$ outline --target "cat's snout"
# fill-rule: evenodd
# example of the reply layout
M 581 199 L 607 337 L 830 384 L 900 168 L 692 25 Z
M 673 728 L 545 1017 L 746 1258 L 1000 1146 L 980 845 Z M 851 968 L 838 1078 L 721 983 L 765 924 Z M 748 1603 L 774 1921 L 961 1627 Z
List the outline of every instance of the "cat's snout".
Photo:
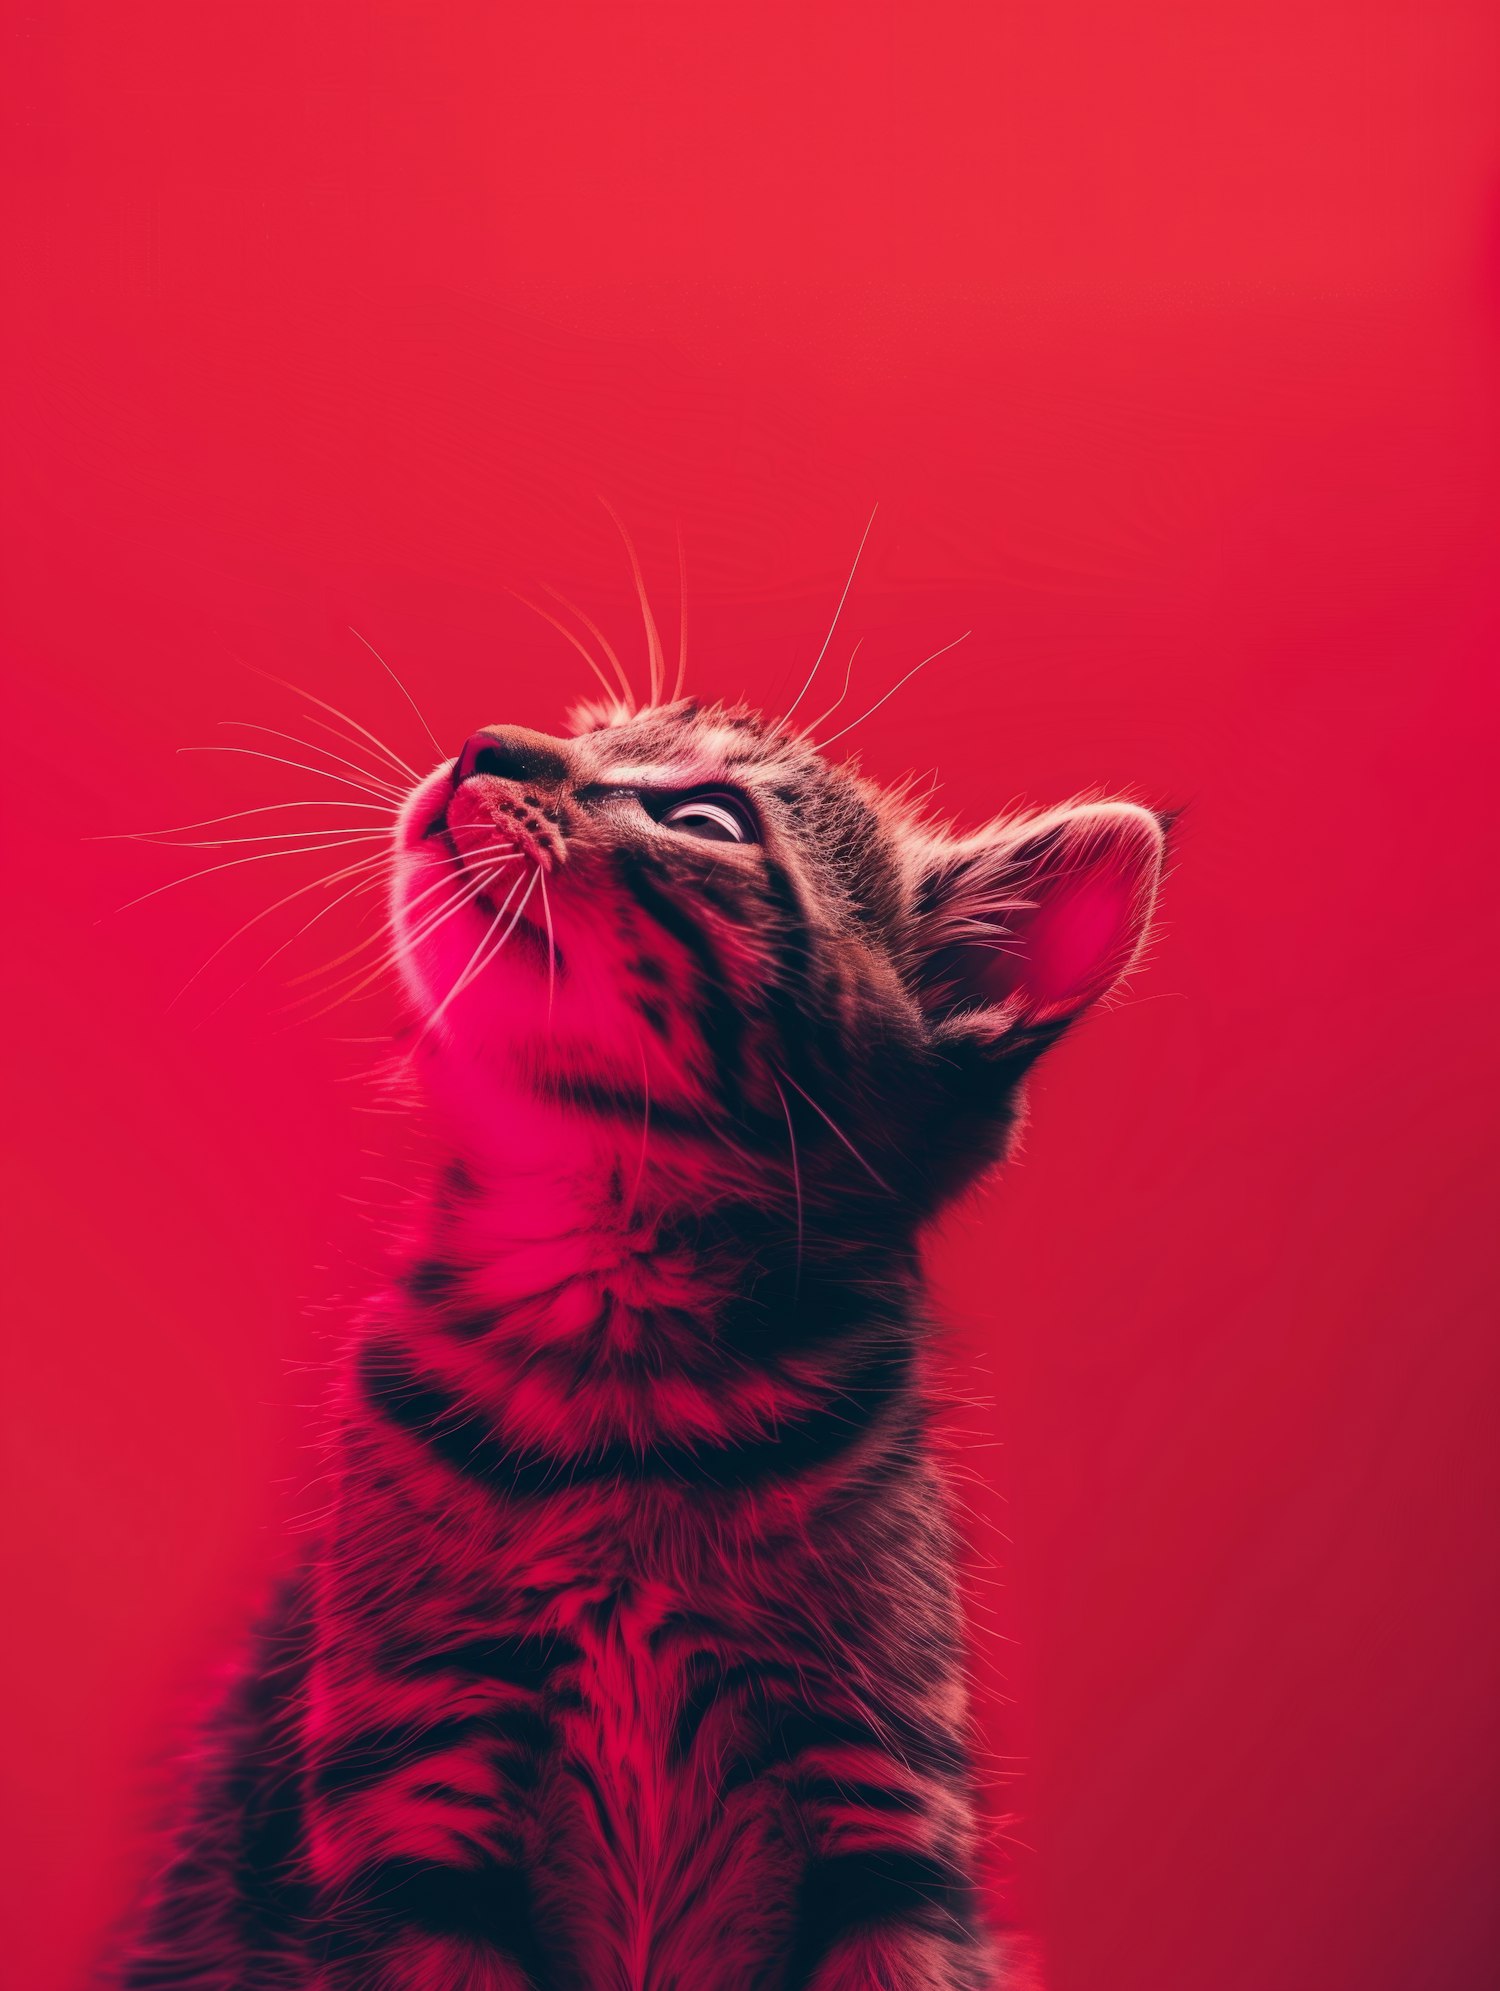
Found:
M 469 737 L 454 764 L 453 781 L 456 787 L 473 776 L 485 775 L 513 782 L 558 786 L 565 782 L 569 768 L 561 743 L 542 733 L 518 727 L 482 728 Z
M 566 839 L 562 823 L 563 794 L 570 770 L 565 745 L 549 736 L 522 728 L 493 727 L 480 729 L 469 738 L 453 764 L 451 789 L 439 819 L 462 860 L 488 861 L 498 847 L 522 852 L 547 869 L 564 863 Z

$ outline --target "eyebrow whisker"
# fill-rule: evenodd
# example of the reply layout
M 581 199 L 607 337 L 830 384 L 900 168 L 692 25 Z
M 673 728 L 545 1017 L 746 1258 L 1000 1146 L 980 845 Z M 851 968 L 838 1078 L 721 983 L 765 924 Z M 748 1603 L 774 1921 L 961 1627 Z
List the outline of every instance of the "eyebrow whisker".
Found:
M 801 689 L 783 716 L 783 723 L 789 722 L 814 681 L 835 632 L 854 579 L 878 509 L 877 505 L 872 509 L 827 633 L 809 674 Z
M 681 528 L 679 523 L 676 528 L 679 580 L 679 637 L 677 670 L 672 693 L 672 703 L 678 702 L 684 694 L 687 664 L 687 622 L 685 550 Z
M 850 687 L 853 665 L 865 639 L 861 637 L 855 643 L 847 662 L 842 688 L 837 698 L 818 718 L 810 723 L 804 730 L 810 739 L 815 735 L 818 728 L 838 710 L 846 698 Z
M 884 694 L 855 719 L 828 740 L 814 743 L 819 752 L 824 752 L 869 717 L 925 666 L 965 641 L 973 632 L 968 630 L 922 659 L 908 671 Z
M 601 494 L 600 501 L 614 523 L 625 546 L 641 610 L 647 643 L 650 678 L 651 704 L 660 705 L 665 685 L 665 659 L 659 632 L 649 601 L 636 548 L 623 522 L 608 501 Z
M 616 695 L 597 660 L 581 640 L 558 619 L 513 588 L 508 590 L 518 602 L 553 628 L 582 656 L 595 676 L 606 696 L 612 700 Z M 606 652 L 611 658 L 624 686 L 627 705 L 634 704 L 629 695 L 628 682 L 618 662 L 606 645 Z M 577 609 L 571 610 L 585 621 Z

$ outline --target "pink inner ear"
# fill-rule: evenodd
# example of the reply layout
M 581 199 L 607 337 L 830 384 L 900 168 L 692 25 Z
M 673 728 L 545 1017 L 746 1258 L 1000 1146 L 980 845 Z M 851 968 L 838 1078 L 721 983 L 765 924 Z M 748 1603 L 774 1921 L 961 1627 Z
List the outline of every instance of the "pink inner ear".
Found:
M 997 953 L 986 979 L 998 1000 L 1022 992 L 1030 1004 L 1044 1010 L 1077 1004 L 1100 992 L 1113 980 L 1130 922 L 1131 888 L 1121 876 L 1095 875 L 1066 886 L 1054 886 L 1036 909 L 1016 922 L 1015 948 Z

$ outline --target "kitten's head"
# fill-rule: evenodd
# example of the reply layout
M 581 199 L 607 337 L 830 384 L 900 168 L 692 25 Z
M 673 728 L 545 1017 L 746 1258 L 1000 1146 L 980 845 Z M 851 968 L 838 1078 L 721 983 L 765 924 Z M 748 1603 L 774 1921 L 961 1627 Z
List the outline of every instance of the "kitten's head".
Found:
M 414 792 L 400 819 L 394 894 L 399 953 L 424 1055 L 449 1067 L 504 1146 L 507 1102 L 564 1108 L 609 1143 L 713 1191 L 854 1204 L 925 1214 L 1004 1150 L 1025 1072 L 1038 1053 L 1132 966 L 1147 931 L 1163 858 L 1163 827 L 1147 809 L 1122 801 L 1081 803 L 953 839 L 846 768 L 826 762 L 801 734 L 745 710 L 681 702 L 631 715 L 588 715 L 567 738 L 502 726 L 483 729 Z

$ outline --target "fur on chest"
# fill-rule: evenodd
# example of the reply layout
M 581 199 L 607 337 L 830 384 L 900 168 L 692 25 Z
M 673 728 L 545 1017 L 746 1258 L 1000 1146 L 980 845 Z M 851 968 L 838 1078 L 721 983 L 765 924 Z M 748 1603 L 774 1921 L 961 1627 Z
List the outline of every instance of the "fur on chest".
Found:
M 691 1984 L 709 1991 L 720 1957 L 725 1985 L 745 1983 L 747 1965 L 773 1954 L 784 1933 L 802 1853 L 794 1808 L 784 1781 L 766 1772 L 777 1718 L 771 1700 L 791 1671 L 766 1652 L 748 1660 L 664 1587 L 648 1587 L 603 1604 L 563 1610 L 570 1629 L 558 1648 L 567 1654 L 548 1683 L 553 1741 L 539 1777 L 532 1816 L 534 1882 L 539 1923 L 550 1930 L 579 1987 Z

